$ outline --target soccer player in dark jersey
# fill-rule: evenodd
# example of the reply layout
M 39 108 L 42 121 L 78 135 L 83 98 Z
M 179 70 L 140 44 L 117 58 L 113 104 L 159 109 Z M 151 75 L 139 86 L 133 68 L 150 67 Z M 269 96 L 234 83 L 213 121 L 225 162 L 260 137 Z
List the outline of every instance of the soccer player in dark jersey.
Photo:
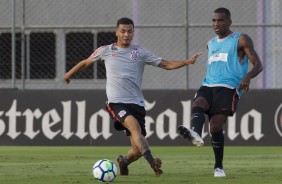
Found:
M 201 137 L 202 130 L 205 119 L 205 112 L 209 117 L 211 141 L 215 157 L 214 174 L 215 177 L 225 177 L 226 175 L 223 169 L 224 137 L 223 128 L 228 116 L 232 116 L 236 110 L 239 97 L 243 92 L 249 90 L 250 80 L 258 75 L 263 69 L 263 67 L 259 57 L 254 48 L 252 40 L 248 35 L 238 32 L 231 32 L 230 27 L 232 22 L 230 12 L 227 8 L 218 8 L 213 12 L 212 21 L 212 25 L 216 36 L 209 40 L 207 45 L 208 51 L 207 72 L 201 86 L 196 93 L 192 107 L 192 115 L 191 119 L 192 129 L 180 125 L 178 129 L 181 136 L 190 141 L 197 146 L 202 146 L 204 143 Z M 253 66 L 248 73 L 248 59 Z
M 139 45 L 135 45 L 131 44 L 134 34 L 134 22 L 128 18 L 122 18 L 117 21 L 116 30 L 117 42 L 110 45 L 103 46 L 99 48 L 88 58 L 80 62 L 64 75 L 64 79 L 66 83 L 70 83 L 70 77 L 79 71 L 90 66 L 96 61 L 103 60 L 105 64 L 107 82 L 106 86 L 107 100 L 107 109 L 114 120 L 114 125 L 115 129 L 125 131 L 131 142 L 131 147 L 125 156 L 120 155 L 116 158 L 120 168 L 120 175 L 128 175 L 128 165 L 137 160 L 142 156 L 146 159 L 157 176 L 161 175 L 163 172 L 161 168 L 162 163 L 160 159 L 153 157 L 146 139 L 145 116 L 144 99 L 141 88 L 144 69 L 144 65 L 150 65 L 168 70 L 180 68 L 189 64 L 194 64 L 196 60 L 201 53 L 197 53 L 190 58 L 182 61 L 166 60 L 156 56 Z

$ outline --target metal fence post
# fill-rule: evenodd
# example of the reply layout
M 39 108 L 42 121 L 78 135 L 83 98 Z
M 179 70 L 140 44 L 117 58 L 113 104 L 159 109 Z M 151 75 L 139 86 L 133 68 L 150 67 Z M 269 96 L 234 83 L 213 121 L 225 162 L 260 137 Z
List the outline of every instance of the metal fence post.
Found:
M 16 81 L 15 73 L 16 75 L 15 70 L 15 62 L 16 56 L 15 58 L 16 54 L 16 45 L 15 40 L 16 42 L 15 35 L 16 37 L 15 30 L 15 20 L 16 14 L 15 5 L 16 7 L 15 2 L 15 0 L 13 0 L 12 3 L 12 26 L 11 30 L 12 34 L 12 44 L 11 42 L 12 48 L 11 47 L 12 53 L 12 63 L 11 67 L 12 66 L 11 70 L 12 74 L 12 88 L 15 88 L 15 79 Z

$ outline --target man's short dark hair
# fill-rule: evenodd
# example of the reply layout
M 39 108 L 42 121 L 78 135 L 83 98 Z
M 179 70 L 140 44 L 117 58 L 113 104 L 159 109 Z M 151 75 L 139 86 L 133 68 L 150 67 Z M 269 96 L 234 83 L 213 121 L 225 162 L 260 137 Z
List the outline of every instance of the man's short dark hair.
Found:
M 133 20 L 130 19 L 126 17 L 122 17 L 124 18 L 120 18 L 117 22 L 117 26 L 118 28 L 120 24 L 131 25 L 133 25 L 133 29 L 134 28 L 134 24 Z
M 227 17 L 231 19 L 231 13 L 230 12 L 227 8 L 221 7 L 219 9 L 218 7 L 215 11 L 214 9 L 214 13 L 224 13 L 226 16 Z

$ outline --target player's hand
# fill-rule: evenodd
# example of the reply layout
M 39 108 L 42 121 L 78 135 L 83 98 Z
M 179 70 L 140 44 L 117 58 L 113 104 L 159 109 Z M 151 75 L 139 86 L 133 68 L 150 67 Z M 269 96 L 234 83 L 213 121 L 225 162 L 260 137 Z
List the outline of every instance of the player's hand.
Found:
M 247 75 L 240 83 L 238 89 L 239 91 L 243 90 L 247 92 L 249 91 L 250 79 Z
M 194 64 L 199 56 L 203 53 L 201 52 L 199 52 L 195 54 L 190 58 L 188 60 L 189 65 L 190 64 Z
M 70 80 L 68 74 L 65 74 L 64 77 L 64 82 L 67 84 L 69 84 Z

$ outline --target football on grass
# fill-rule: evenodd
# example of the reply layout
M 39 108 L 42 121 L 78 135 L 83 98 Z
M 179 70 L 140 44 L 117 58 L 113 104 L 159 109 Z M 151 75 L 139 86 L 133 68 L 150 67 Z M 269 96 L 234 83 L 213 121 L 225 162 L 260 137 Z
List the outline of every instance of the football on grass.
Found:
M 95 179 L 104 182 L 111 182 L 116 178 L 117 174 L 117 168 L 115 164 L 110 160 L 106 159 L 103 159 L 98 161 L 94 164 L 92 172 Z

